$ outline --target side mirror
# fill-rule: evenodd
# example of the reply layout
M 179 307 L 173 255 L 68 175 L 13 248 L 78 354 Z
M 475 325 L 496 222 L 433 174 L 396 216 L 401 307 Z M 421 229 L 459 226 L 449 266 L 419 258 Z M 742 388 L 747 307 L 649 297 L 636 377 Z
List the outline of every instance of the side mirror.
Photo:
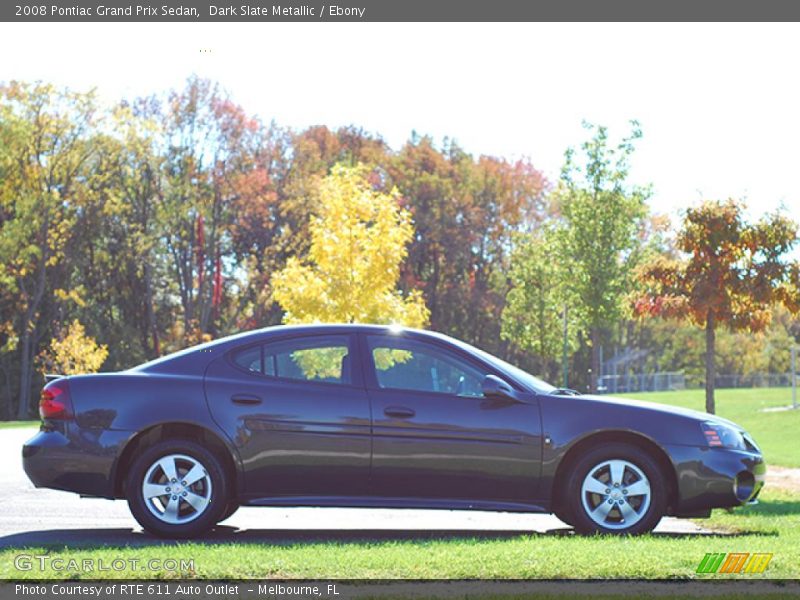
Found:
M 509 384 L 497 376 L 489 374 L 484 379 L 482 383 L 482 391 L 484 396 L 489 397 L 502 397 L 512 399 L 514 399 L 513 390 Z

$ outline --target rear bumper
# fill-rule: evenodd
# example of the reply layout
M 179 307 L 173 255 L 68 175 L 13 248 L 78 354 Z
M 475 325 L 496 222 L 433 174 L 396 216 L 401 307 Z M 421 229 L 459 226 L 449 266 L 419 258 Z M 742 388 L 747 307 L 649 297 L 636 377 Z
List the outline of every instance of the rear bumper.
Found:
M 85 495 L 114 498 L 113 476 L 115 463 L 120 451 L 133 432 L 108 430 L 82 430 L 73 423 L 59 425 L 60 429 L 41 430 L 22 446 L 22 459 L 24 471 L 35 486 L 73 492 Z
M 723 508 L 739 506 L 756 499 L 764 484 L 766 473 L 766 465 L 761 454 L 747 451 L 716 448 L 702 448 L 683 446 L 671 446 L 666 449 L 672 458 L 677 478 L 678 496 L 676 505 L 672 512 L 677 515 L 689 515 L 714 508 Z

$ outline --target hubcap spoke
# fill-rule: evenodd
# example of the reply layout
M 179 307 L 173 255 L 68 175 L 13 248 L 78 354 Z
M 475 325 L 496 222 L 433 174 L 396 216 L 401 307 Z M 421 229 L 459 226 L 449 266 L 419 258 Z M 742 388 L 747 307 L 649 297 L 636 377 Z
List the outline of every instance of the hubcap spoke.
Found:
M 204 468 L 199 464 L 195 464 L 195 466 L 185 475 L 181 479 L 182 482 L 185 482 L 184 487 L 188 487 L 206 477 L 206 472 Z
M 171 496 L 165 508 L 163 515 L 164 520 L 173 523 L 177 522 L 179 517 L 178 514 L 179 505 L 179 501 L 176 496 Z
M 182 499 L 191 505 L 197 512 L 202 512 L 208 503 L 207 499 L 199 495 L 192 492 L 188 492 L 186 496 Z
M 622 485 L 625 468 L 625 461 L 614 460 L 609 463 L 611 483 L 615 485 Z
M 594 510 L 591 514 L 592 517 L 597 523 L 602 524 L 606 519 L 613 505 L 605 501 L 599 504 Z
M 584 484 L 584 491 L 592 493 L 600 494 L 604 496 L 607 494 L 608 485 L 602 482 L 591 476 L 588 476 Z
M 143 486 L 143 495 L 145 499 L 163 496 L 170 494 L 165 489 L 169 486 L 161 484 L 145 483 Z
M 175 463 L 175 456 L 168 456 L 163 458 L 158 461 L 158 465 L 164 473 L 170 482 L 177 479 L 177 473 Z
M 639 518 L 639 516 L 634 510 L 629 503 L 625 502 L 618 506 L 626 525 L 629 525 L 636 522 Z
M 650 488 L 649 483 L 645 480 L 639 480 L 630 485 L 626 486 L 627 491 L 629 496 L 636 496 L 645 495 L 650 493 Z

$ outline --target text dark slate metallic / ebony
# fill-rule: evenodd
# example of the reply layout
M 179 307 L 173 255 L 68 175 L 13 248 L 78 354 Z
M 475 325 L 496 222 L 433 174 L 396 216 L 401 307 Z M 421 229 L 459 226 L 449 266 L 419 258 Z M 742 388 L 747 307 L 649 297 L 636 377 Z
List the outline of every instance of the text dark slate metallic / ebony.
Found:
M 41 430 L 23 446 L 24 469 L 34 485 L 92 496 L 126 499 L 135 518 L 149 532 L 168 537 L 190 537 L 203 533 L 244 505 L 439 508 L 553 513 L 582 533 L 644 533 L 655 527 L 662 516 L 704 517 L 715 507 L 731 507 L 754 501 L 763 486 L 766 468 L 757 444 L 738 425 L 712 415 L 650 403 L 584 395 L 554 387 L 501 360 L 464 343 L 436 333 L 373 325 L 313 325 L 274 327 L 217 340 L 117 373 L 65 377 L 48 382 L 40 398 Z

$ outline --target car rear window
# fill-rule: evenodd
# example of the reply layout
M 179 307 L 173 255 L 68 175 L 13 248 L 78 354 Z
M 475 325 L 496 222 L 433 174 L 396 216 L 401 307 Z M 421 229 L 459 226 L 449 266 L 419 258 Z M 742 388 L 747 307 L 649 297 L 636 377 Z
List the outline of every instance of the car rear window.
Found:
M 352 383 L 349 343 L 347 336 L 315 336 L 264 344 L 260 346 L 246 348 L 233 355 L 233 361 L 240 367 L 251 372 L 256 372 L 266 376 L 304 381 L 347 384 Z

